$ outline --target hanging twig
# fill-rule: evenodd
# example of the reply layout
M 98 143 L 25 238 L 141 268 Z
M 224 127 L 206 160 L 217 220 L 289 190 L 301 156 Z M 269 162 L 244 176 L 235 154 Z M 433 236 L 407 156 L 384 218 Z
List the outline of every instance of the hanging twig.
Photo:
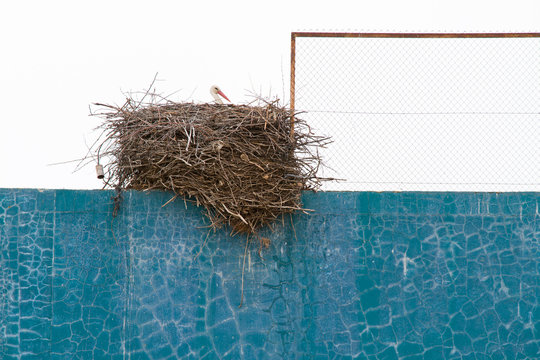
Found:
M 246 236 L 246 242 L 243 260 L 242 272 L 241 279 L 241 300 L 239 305 L 238 308 L 241 308 L 243 304 L 244 292 L 244 280 L 245 268 L 245 264 L 247 253 L 249 241 L 250 237 L 248 236 L 250 235 Z

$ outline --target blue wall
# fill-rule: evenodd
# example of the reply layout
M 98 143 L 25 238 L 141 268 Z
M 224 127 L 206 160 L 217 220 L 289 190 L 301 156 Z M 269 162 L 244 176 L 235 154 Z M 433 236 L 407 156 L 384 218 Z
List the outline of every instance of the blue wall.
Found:
M 162 208 L 171 195 L 159 192 L 127 192 L 120 215 L 111 222 L 111 191 L 26 190 L 0 189 L 0 350 L 4 359 L 67 359 L 80 358 L 149 359 L 181 358 L 228 359 L 523 359 L 540 358 L 540 265 L 539 194 L 411 193 L 304 193 L 304 206 L 316 210 L 314 214 L 292 216 L 278 222 L 273 232 L 264 232 L 273 242 L 259 257 L 257 243 L 250 246 L 245 266 L 244 305 L 239 309 L 244 243 L 242 237 L 230 238 L 224 230 L 210 236 L 199 257 L 195 259 L 208 233 L 200 209 L 178 200 Z

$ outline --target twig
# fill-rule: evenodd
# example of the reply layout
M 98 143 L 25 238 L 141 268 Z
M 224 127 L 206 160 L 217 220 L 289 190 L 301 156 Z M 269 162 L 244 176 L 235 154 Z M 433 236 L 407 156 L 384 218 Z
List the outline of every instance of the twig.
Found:
M 247 253 L 248 246 L 249 242 L 249 236 L 250 235 L 246 236 L 246 242 L 243 260 L 242 272 L 241 281 L 241 300 L 239 305 L 238 308 L 241 308 L 243 304 L 244 292 L 244 280 L 245 264 Z
M 199 251 L 196 256 L 195 255 L 194 261 L 197 260 L 197 259 L 202 252 L 204 248 L 207 243 L 211 230 L 212 229 L 208 230 L 207 234 L 203 243 Z

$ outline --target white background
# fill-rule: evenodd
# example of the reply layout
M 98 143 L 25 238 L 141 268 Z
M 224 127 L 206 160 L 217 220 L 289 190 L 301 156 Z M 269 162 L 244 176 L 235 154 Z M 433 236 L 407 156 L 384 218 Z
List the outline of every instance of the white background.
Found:
M 540 191 L 540 38 L 415 39 L 327 38 L 298 37 L 296 41 L 296 69 L 295 108 L 304 112 L 299 116 L 308 122 L 317 134 L 330 134 L 333 142 L 320 152 L 324 165 L 319 172 L 319 176 L 347 180 L 324 183 L 324 190 L 381 191 Z
M 103 185 L 96 178 L 93 166 L 73 173 L 76 163 L 54 166 L 48 164 L 72 160 L 84 156 L 93 136 L 92 129 L 99 125 L 99 118 L 88 117 L 91 102 L 122 103 L 124 99 L 122 92 L 144 90 L 158 72 L 157 90 L 165 94 L 180 90 L 171 99 L 176 100 L 210 101 L 209 86 L 217 83 L 235 104 L 249 101 L 249 92 L 276 95 L 288 102 L 290 31 L 422 32 L 429 31 L 454 32 L 535 32 L 539 31 L 540 1 L 465 0 L 447 1 L 394 1 L 274 1 L 270 2 L 238 1 L 86 1 L 18 1 L 2 2 L 0 9 L 0 187 L 75 188 L 99 188 Z

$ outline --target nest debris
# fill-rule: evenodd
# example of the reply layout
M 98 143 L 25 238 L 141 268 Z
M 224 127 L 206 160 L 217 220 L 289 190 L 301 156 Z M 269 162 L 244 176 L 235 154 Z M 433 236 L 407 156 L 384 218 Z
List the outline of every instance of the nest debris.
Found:
M 94 149 L 99 159 L 107 158 L 110 162 L 105 165 L 105 184 L 116 189 L 119 194 L 122 189 L 148 190 L 155 189 L 172 191 L 176 196 L 182 196 L 205 207 L 207 216 L 214 230 L 228 223 L 234 233 L 254 234 L 261 227 L 272 222 L 280 215 L 297 211 L 308 211 L 301 206 L 301 190 L 318 190 L 325 179 L 316 176 L 321 162 L 318 149 L 328 144 L 330 138 L 314 135 L 308 125 L 294 114 L 294 131 L 291 137 L 291 110 L 279 105 L 279 100 L 270 101 L 259 99 L 256 104 L 237 105 L 178 103 L 167 100 L 156 100 L 154 95 L 148 102 L 136 101 L 130 96 L 122 106 L 98 104 L 100 111 L 93 114 L 104 119 L 101 136 Z

